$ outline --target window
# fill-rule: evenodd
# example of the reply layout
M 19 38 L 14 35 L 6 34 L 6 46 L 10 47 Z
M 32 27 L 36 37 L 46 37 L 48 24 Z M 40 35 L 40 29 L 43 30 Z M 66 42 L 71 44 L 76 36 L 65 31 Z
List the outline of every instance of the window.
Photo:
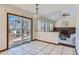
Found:
M 53 29 L 53 24 L 50 23 L 50 30 L 52 33 Z
M 53 30 L 53 24 L 48 22 L 39 20 L 38 23 L 38 31 L 45 32 L 52 32 Z
M 41 21 L 38 21 L 38 31 L 41 31 Z
M 45 22 L 45 31 L 47 32 L 48 31 L 47 26 L 47 22 Z
M 44 32 L 44 22 L 42 20 L 41 25 L 41 31 Z

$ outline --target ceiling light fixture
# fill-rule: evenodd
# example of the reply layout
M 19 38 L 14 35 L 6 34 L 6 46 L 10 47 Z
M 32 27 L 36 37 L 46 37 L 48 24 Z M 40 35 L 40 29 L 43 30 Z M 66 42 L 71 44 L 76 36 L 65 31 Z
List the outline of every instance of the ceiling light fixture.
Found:
M 63 13 L 62 17 L 63 15 L 65 17 L 66 16 L 70 16 L 70 14 L 68 13 Z
M 34 16 L 35 17 L 39 16 L 38 15 L 38 8 L 39 4 L 36 4 L 36 12 Z

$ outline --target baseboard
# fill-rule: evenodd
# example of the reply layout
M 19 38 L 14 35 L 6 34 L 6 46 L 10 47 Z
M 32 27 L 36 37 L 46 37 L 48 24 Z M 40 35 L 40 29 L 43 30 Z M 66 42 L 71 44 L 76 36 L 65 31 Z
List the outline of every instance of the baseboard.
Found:
M 37 39 L 32 40 L 35 41 L 39 41 L 51 44 L 58 45 L 58 44 L 45 41 Z
M 63 45 L 75 48 L 76 47 L 72 45 L 68 45 L 63 43 L 59 43 L 59 44 L 49 42 L 37 39 L 32 40 L 35 41 L 35 40 L 47 43 L 57 45 Z
M 61 45 L 67 46 L 75 48 L 75 46 L 66 44 L 62 43 L 58 43 Z
M 0 52 L 2 52 L 7 50 L 9 49 L 2 49 L 4 50 L 0 50 Z

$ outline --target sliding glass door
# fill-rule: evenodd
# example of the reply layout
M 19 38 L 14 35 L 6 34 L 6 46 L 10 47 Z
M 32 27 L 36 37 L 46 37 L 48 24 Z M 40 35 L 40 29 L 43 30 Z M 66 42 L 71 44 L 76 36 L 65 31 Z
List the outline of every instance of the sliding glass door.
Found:
M 8 28 L 9 32 L 8 30 L 8 35 L 9 43 L 8 41 L 9 45 L 9 48 L 14 47 L 21 44 L 26 42 L 30 42 L 32 38 L 31 37 L 31 28 L 32 30 L 31 25 L 31 19 L 28 19 L 24 17 L 17 16 L 12 14 L 8 14 Z

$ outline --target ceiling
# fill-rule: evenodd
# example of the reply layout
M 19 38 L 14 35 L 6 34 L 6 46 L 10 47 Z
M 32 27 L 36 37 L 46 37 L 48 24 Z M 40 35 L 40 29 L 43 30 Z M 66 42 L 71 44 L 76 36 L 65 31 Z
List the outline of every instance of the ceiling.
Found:
M 57 20 L 57 17 L 59 19 L 61 15 L 61 14 L 66 12 L 71 14 L 72 16 L 74 13 L 75 9 L 75 5 L 69 4 L 39 4 L 38 9 L 39 7 L 38 12 L 38 14 L 46 17 L 50 19 Z M 34 4 L 13 4 L 13 6 L 20 8 L 26 11 L 28 11 L 35 14 L 36 10 L 36 5 Z

